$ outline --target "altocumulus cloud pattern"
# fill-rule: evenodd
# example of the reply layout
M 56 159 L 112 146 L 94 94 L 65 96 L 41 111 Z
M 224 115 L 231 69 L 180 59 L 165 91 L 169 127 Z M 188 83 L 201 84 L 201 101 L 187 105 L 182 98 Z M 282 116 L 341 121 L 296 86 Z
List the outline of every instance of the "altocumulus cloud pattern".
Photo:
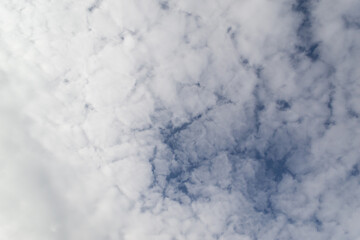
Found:
M 0 239 L 9 240 L 288 240 L 355 240 L 360 238 L 360 4 L 357 0 L 148 0 L 1 0 L 0 8 Z

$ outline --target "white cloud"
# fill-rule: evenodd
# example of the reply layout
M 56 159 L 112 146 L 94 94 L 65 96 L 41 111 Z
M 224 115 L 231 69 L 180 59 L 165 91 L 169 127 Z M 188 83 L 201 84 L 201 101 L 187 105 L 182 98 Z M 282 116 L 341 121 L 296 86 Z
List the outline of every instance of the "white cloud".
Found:
M 0 195 L 0 239 L 125 239 L 232 239 L 357 239 L 360 235 L 356 224 L 359 219 L 359 116 L 359 42 L 359 4 L 355 1 L 285 1 L 165 1 L 47 1 L 1 2 L 0 71 Z

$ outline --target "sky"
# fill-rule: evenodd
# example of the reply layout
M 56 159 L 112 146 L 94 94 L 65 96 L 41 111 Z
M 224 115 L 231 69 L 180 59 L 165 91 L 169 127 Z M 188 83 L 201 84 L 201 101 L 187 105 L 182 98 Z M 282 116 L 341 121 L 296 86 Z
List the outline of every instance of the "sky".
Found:
M 139 0 L 1 0 L 0 5 L 0 239 L 9 240 L 243 240 L 338 240 L 360 240 L 360 2 L 355 0 Z

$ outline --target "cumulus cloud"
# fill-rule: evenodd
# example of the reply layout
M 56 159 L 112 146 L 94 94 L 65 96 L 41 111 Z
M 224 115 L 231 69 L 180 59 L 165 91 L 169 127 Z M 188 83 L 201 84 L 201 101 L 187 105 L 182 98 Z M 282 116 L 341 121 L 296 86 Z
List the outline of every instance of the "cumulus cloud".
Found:
M 0 165 L 0 237 L 6 239 L 106 239 L 110 240 L 169 239 L 219 239 L 223 240 L 276 239 L 358 239 L 360 235 L 357 224 L 360 218 L 359 163 L 360 130 L 359 125 L 359 63 L 360 4 L 355 1 L 264 0 L 224 1 L 171 1 L 144 0 L 52 1 L 35 0 L 31 1 L 3 1 L 0 5 L 1 22 L 0 50 Z

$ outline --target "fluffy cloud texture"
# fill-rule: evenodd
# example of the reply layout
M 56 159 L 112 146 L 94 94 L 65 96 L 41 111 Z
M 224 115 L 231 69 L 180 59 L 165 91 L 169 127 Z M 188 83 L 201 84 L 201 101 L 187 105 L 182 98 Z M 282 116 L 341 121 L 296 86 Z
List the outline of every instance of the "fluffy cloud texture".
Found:
M 38 0 L 3 0 L 0 4 L 0 166 L 0 238 L 12 240 L 79 240 L 163 240 L 216 240 L 360 239 L 360 155 L 359 151 L 360 141 L 360 2 L 353 0 L 279 0 L 205 0 L 201 1 L 183 0 L 102 0 L 60 1 Z

